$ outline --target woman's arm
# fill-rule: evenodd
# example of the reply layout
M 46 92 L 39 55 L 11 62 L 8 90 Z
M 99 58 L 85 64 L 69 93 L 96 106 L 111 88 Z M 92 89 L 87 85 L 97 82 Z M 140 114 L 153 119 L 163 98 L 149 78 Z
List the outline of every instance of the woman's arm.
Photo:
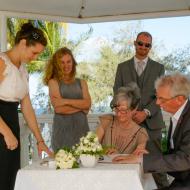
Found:
M 80 109 L 75 108 L 68 105 L 64 104 L 64 100 L 61 96 L 59 90 L 59 86 L 57 81 L 53 79 L 51 79 L 48 83 L 49 90 L 49 94 L 51 102 L 55 112 L 57 113 L 66 114 L 70 114 L 75 113 L 81 111 Z
M 100 121 L 96 129 L 96 133 L 98 137 L 100 143 L 102 143 L 104 136 L 106 128 L 109 126 L 112 121 L 112 115 L 101 115 L 103 116 L 99 116 L 99 119 Z
M 8 149 L 12 150 L 16 149 L 18 145 L 18 141 L 16 137 L 14 135 L 9 127 L 3 120 L 1 116 L 0 117 L 0 134 L 4 135 L 3 136 Z M 4 79 L 4 73 L 6 66 L 3 60 L 0 57 L 0 84 Z
M 4 135 L 3 136 L 8 149 L 12 150 L 16 149 L 18 145 L 18 141 L 16 137 L 14 135 L 11 130 L 3 120 L 0 116 L 0 134 Z
M 99 142 L 101 143 L 103 139 L 104 135 L 104 127 L 103 129 L 101 122 L 96 129 L 96 133 L 98 137 Z
M 137 139 L 137 146 L 135 150 L 134 150 L 132 154 L 139 155 L 143 154 L 144 153 L 148 153 L 145 148 L 146 148 L 146 144 L 148 139 L 148 135 L 146 129 L 142 128 L 141 129 L 138 134 Z
M 3 60 L 0 58 L 0 83 L 3 81 L 4 77 L 3 73 L 4 73 L 6 66 Z
M 81 111 L 85 111 L 83 112 L 87 113 L 87 111 L 90 107 L 91 101 L 86 82 L 81 82 L 83 95 L 84 98 L 82 99 L 65 99 L 61 97 L 59 90 L 59 86 L 57 81 L 53 79 L 51 79 L 48 84 L 49 88 L 49 93 L 51 101 L 52 104 L 56 113 L 68 114 L 75 113 Z
M 53 155 L 52 153 L 45 144 L 39 128 L 37 122 L 35 114 L 31 104 L 30 98 L 28 93 L 21 101 L 21 109 L 25 119 L 28 125 L 35 137 L 37 141 L 38 149 L 39 153 L 41 153 L 41 151 L 45 151 L 48 155 L 52 156 Z
M 91 106 L 91 98 L 88 90 L 88 86 L 86 81 L 82 80 L 81 79 L 81 83 L 83 98 L 81 99 L 65 99 L 66 104 L 79 109 L 85 110 L 89 110 Z

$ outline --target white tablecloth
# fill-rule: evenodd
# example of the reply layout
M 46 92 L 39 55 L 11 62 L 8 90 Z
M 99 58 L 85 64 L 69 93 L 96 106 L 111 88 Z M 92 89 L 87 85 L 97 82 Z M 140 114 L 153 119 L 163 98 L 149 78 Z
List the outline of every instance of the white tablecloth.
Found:
M 155 185 L 151 176 L 146 176 L 145 184 L 141 173 L 140 165 L 136 164 L 105 164 L 99 163 L 93 168 L 87 168 L 81 167 L 76 169 L 72 169 L 58 170 L 48 168 L 48 166 L 40 166 L 39 161 L 18 171 L 17 177 L 16 179 L 15 190 L 142 190 L 145 185 L 147 190 L 155 188 Z

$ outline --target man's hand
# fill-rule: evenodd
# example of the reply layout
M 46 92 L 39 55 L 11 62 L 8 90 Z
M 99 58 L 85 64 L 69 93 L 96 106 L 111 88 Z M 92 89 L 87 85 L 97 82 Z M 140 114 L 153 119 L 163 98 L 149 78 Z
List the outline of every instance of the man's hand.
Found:
M 134 115 L 133 116 L 133 120 L 138 124 L 142 123 L 147 117 L 148 116 L 146 112 L 144 111 L 136 111 Z

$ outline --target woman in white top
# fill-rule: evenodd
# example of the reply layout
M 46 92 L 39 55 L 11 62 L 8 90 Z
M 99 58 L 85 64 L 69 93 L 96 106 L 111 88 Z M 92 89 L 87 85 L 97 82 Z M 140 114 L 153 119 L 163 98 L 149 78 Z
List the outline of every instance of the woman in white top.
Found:
M 24 64 L 33 60 L 43 51 L 47 43 L 46 39 L 43 33 L 40 29 L 35 28 L 32 24 L 28 23 L 23 25 L 21 29 L 17 34 L 15 40 L 15 46 L 11 49 L 4 53 L 0 53 L 0 177 L 0 189 L 5 190 L 13 190 L 17 171 L 20 167 L 20 134 L 18 118 L 18 113 L 17 109 L 19 104 L 21 104 L 21 110 L 27 123 L 29 127 L 33 133 L 36 139 L 39 152 L 44 151 L 50 155 L 52 154 L 45 144 L 38 127 L 35 115 L 31 103 L 29 95 L 28 82 L 28 74 Z

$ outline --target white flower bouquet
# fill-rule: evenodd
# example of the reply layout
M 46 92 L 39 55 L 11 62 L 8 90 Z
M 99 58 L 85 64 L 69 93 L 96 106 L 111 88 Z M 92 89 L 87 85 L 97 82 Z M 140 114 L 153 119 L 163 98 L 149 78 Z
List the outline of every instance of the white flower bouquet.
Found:
M 81 154 L 85 154 L 99 156 L 103 154 L 103 149 L 101 144 L 99 143 L 98 138 L 96 134 L 94 132 L 90 131 L 90 133 L 89 131 L 85 137 L 81 137 L 80 140 L 79 144 L 78 144 L 74 147 L 75 151 L 75 155 L 80 156 Z
M 64 149 L 61 149 L 57 152 L 55 156 L 56 168 L 59 169 L 63 169 L 78 168 L 79 166 L 76 159 L 73 154 L 73 153 L 70 149 L 66 148 L 62 148 Z

